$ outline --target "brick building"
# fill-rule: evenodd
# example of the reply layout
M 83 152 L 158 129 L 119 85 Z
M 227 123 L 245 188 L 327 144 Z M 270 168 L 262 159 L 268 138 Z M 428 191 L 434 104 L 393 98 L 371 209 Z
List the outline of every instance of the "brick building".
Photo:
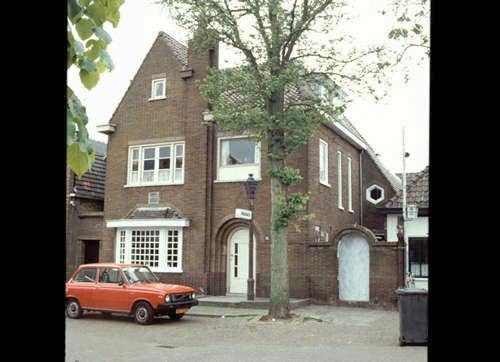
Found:
M 90 171 L 86 173 L 79 178 L 67 167 L 66 174 L 66 188 L 67 192 L 66 213 L 66 278 L 68 279 L 77 267 L 82 263 L 97 262 L 99 258 L 99 248 L 101 239 L 103 223 L 104 197 L 104 187 L 106 171 L 106 144 L 98 141 L 92 141 L 96 154 L 96 158 Z
M 248 208 L 243 183 L 251 172 L 261 182 L 255 202 L 255 264 L 256 296 L 268 296 L 270 281 L 270 180 L 267 174 L 268 160 L 260 152 L 266 145 L 256 143 L 244 136 L 230 136 L 213 127 L 204 126 L 201 121 L 208 105 L 197 90 L 196 81 L 203 79 L 209 66 L 218 66 L 218 49 L 202 51 L 183 45 L 165 33 L 160 32 L 109 122 L 98 127 L 99 131 L 108 135 L 107 170 L 102 241 L 100 252 L 100 261 L 137 262 L 146 264 L 166 282 L 187 284 L 202 289 L 208 294 L 246 293 L 246 282 L 248 270 L 248 234 L 247 221 L 235 218 L 235 208 Z M 310 193 L 308 212 L 316 214 L 315 219 L 301 223 L 302 233 L 289 226 L 289 272 L 291 297 L 308 297 L 315 301 L 329 303 L 392 304 L 396 302 L 395 290 L 400 284 L 402 250 L 398 244 L 384 242 L 385 216 L 378 213 L 376 206 L 390 199 L 400 188 L 400 181 L 383 167 L 368 144 L 346 118 L 338 122 L 321 126 L 312 139 L 295 153 L 288 164 L 299 169 L 305 180 L 293 190 Z

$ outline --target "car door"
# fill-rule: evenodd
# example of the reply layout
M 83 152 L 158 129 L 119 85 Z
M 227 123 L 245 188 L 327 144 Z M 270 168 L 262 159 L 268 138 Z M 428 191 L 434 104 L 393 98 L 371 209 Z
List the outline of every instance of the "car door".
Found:
M 99 268 L 99 277 L 95 294 L 96 306 L 97 309 L 117 311 L 128 311 L 129 308 L 127 299 L 127 289 L 126 285 L 120 282 L 124 282 L 120 269 L 116 267 L 111 267 L 107 268 Z
M 87 267 L 81 269 L 76 275 L 73 279 L 69 286 L 69 295 L 77 298 L 82 308 L 95 308 L 95 302 L 94 298 L 97 282 L 97 268 L 93 267 Z

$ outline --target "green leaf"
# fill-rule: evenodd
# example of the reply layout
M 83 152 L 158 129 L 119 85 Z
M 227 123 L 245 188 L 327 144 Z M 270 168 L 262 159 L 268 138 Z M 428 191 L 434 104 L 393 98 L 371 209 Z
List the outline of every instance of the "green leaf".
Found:
M 95 34 L 99 39 L 103 41 L 107 44 L 111 43 L 112 40 L 108 33 L 105 30 L 98 26 L 94 26 L 93 30 Z
M 80 150 L 80 146 L 78 142 L 72 142 L 67 148 L 67 164 L 78 177 L 82 176 L 86 172 L 90 169 L 92 160 L 91 155 L 87 152 L 83 152 Z
M 90 39 L 86 44 L 87 48 L 90 48 L 86 53 L 87 58 L 91 61 L 95 60 L 99 57 L 99 53 L 101 49 L 106 49 L 107 45 L 106 43 L 101 40 L 95 39 Z
M 81 69 L 79 73 L 80 79 L 83 84 L 86 88 L 90 90 L 91 89 L 98 83 L 99 79 L 99 71 L 96 69 L 95 71 L 91 71 L 89 72 L 84 69 Z
M 79 4 L 77 0 L 68 0 L 68 16 L 73 24 L 74 24 L 82 17 L 83 13 L 83 9 Z
M 67 146 L 68 146 L 74 141 L 76 133 L 76 126 L 75 121 L 70 111 L 68 109 L 67 116 Z
M 81 42 L 77 40 L 75 40 L 73 46 L 74 49 L 76 54 L 79 55 L 83 54 L 85 50 L 85 49 Z
M 106 67 L 111 71 L 114 69 L 114 65 L 108 53 L 104 50 L 100 50 L 100 52 L 99 52 L 101 60 L 105 63 Z
M 87 7 L 87 13 L 89 17 L 89 18 L 93 19 L 96 24 L 100 26 L 101 26 L 106 19 L 106 13 L 105 8 L 101 3 L 94 1 L 92 4 Z
M 75 27 L 78 34 L 82 40 L 85 40 L 91 37 L 93 33 L 92 26 L 93 28 L 94 24 L 92 20 L 85 18 L 81 18 L 78 22 Z
M 108 69 L 106 65 L 102 59 L 100 59 L 97 63 L 97 70 L 100 72 L 98 73 L 102 73 Z

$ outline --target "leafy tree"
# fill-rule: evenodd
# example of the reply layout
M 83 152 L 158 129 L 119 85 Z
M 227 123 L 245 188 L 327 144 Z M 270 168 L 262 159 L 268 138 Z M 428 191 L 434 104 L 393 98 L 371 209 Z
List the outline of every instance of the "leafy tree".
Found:
M 117 27 L 120 17 L 119 9 L 125 0 L 68 0 L 67 53 L 67 69 L 74 65 L 78 68 L 81 82 L 88 89 L 92 89 L 98 83 L 100 74 L 107 70 L 111 71 L 114 67 L 112 60 L 106 50 L 112 39 L 104 29 L 104 24 L 108 22 Z M 67 90 L 67 165 L 79 176 L 89 170 L 95 157 L 93 147 L 90 143 L 86 126 L 88 119 L 85 108 L 70 87 L 68 85 Z
M 302 178 L 298 170 L 287 166 L 287 160 L 302 144 L 306 143 L 322 122 L 333 122 L 345 112 L 346 104 L 341 91 L 370 93 L 377 99 L 384 90 L 384 72 L 391 64 L 391 51 L 382 44 L 362 47 L 352 41 L 348 35 L 337 31 L 341 23 L 346 20 L 346 3 L 334 0 L 162 0 L 180 25 L 193 30 L 195 46 L 206 49 L 218 42 L 224 43 L 243 56 L 243 65 L 233 68 L 209 69 L 206 81 L 199 83 L 201 93 L 211 106 L 213 118 L 210 122 L 233 134 L 248 134 L 263 144 L 264 154 L 270 162 L 271 196 L 271 286 L 269 315 L 275 318 L 286 318 L 290 316 L 287 247 L 287 229 L 290 224 L 311 216 L 304 213 L 308 197 L 302 193 L 290 192 L 289 187 L 300 183 Z M 318 92 L 321 83 L 325 90 Z M 323 36 L 313 36 L 319 32 Z

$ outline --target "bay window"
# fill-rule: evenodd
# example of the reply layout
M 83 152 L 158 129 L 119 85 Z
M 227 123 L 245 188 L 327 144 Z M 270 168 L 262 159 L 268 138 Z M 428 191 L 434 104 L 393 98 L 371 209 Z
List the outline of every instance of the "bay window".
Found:
M 182 272 L 182 250 L 183 240 L 181 228 L 161 227 L 150 227 L 146 228 L 140 227 L 122 228 L 117 229 L 117 245 L 115 258 L 116 262 L 146 265 L 154 272 Z
M 129 162 L 128 179 L 127 183 L 129 186 L 180 184 L 184 183 L 184 143 L 165 143 L 167 144 L 136 146 L 132 146 L 129 150 Z

